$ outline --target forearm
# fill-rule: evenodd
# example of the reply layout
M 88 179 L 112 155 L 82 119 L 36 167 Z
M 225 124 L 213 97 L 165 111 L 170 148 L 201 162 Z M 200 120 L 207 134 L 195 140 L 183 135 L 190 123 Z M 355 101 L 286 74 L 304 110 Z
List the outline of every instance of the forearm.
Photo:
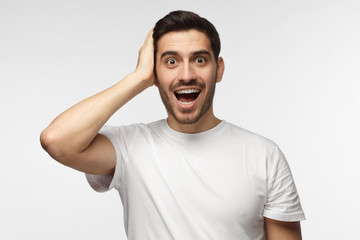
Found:
M 111 174 L 114 170 L 116 158 L 113 146 L 109 140 L 101 135 L 97 135 L 101 128 L 112 115 L 128 101 L 147 88 L 153 85 L 155 81 L 154 72 L 154 50 L 152 34 L 152 29 L 148 34 L 142 47 L 139 52 L 138 63 L 134 72 L 130 74 L 113 86 L 97 94 L 86 99 L 75 105 L 61 114 L 41 133 L 40 140 L 43 147 L 54 159 L 70 167 L 72 167 L 81 171 L 96 174 Z
M 146 81 L 136 74 L 132 73 L 113 86 L 97 94 L 86 99 L 75 105 L 58 116 L 41 134 L 41 142 L 43 146 L 50 154 L 56 158 L 61 158 L 61 155 L 81 152 L 85 150 L 101 128 L 112 115 L 127 102 L 148 87 L 150 86 Z

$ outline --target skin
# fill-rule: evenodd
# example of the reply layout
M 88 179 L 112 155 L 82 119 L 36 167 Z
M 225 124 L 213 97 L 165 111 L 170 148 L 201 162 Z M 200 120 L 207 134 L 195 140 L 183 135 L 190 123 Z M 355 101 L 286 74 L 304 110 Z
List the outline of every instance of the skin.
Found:
M 267 235 L 267 239 L 270 240 L 300 240 L 302 239 L 300 222 L 287 222 L 279 221 L 267 218 L 265 218 L 265 223 Z
M 113 86 L 80 102 L 64 112 L 54 119 L 47 128 L 42 131 L 40 138 L 43 148 L 56 160 L 65 165 L 83 172 L 93 174 L 104 174 L 113 175 L 115 169 L 116 157 L 115 151 L 110 141 L 105 137 L 98 134 L 99 130 L 114 113 L 135 96 L 153 85 L 157 86 L 168 113 L 168 123 L 171 128 L 180 132 L 193 133 L 207 130 L 217 125 L 221 121 L 214 116 L 212 102 L 216 83 L 221 81 L 224 70 L 224 62 L 222 58 L 215 59 L 214 55 L 211 49 L 209 39 L 202 33 L 194 30 L 168 33 L 161 37 L 158 43 L 158 51 L 156 55 L 156 66 L 157 80 L 154 75 L 154 50 L 152 34 L 152 29 L 148 34 L 143 45 L 140 50 L 136 69 Z M 268 240 L 301 240 L 300 222 L 282 222 L 265 218 L 266 229 Z M 200 93 L 195 102 L 189 105 L 181 105 L 173 93 L 181 89 L 198 89 Z

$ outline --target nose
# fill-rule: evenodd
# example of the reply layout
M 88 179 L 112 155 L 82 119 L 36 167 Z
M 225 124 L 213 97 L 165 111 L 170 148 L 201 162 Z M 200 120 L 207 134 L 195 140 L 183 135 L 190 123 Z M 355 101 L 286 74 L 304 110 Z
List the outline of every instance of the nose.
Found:
M 195 75 L 194 70 L 191 66 L 190 63 L 186 62 L 185 61 L 182 65 L 181 69 L 180 67 L 179 79 L 180 81 L 189 82 L 196 79 L 196 73 Z

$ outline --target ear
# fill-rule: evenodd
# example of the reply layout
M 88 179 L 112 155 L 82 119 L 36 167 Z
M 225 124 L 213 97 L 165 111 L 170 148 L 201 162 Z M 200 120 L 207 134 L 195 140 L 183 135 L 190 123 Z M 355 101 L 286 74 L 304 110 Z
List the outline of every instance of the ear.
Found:
M 219 57 L 218 59 L 217 68 L 217 72 L 216 81 L 217 83 L 221 81 L 222 79 L 223 74 L 225 69 L 224 61 L 222 57 Z

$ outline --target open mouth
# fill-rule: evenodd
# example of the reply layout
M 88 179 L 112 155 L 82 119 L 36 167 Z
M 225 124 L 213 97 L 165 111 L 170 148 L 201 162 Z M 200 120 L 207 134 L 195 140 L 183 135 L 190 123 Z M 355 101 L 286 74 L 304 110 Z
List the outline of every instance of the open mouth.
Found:
M 175 95 L 178 101 L 182 104 L 188 105 L 192 103 L 196 100 L 200 93 L 200 90 L 198 89 L 182 89 L 184 90 L 175 91 Z

